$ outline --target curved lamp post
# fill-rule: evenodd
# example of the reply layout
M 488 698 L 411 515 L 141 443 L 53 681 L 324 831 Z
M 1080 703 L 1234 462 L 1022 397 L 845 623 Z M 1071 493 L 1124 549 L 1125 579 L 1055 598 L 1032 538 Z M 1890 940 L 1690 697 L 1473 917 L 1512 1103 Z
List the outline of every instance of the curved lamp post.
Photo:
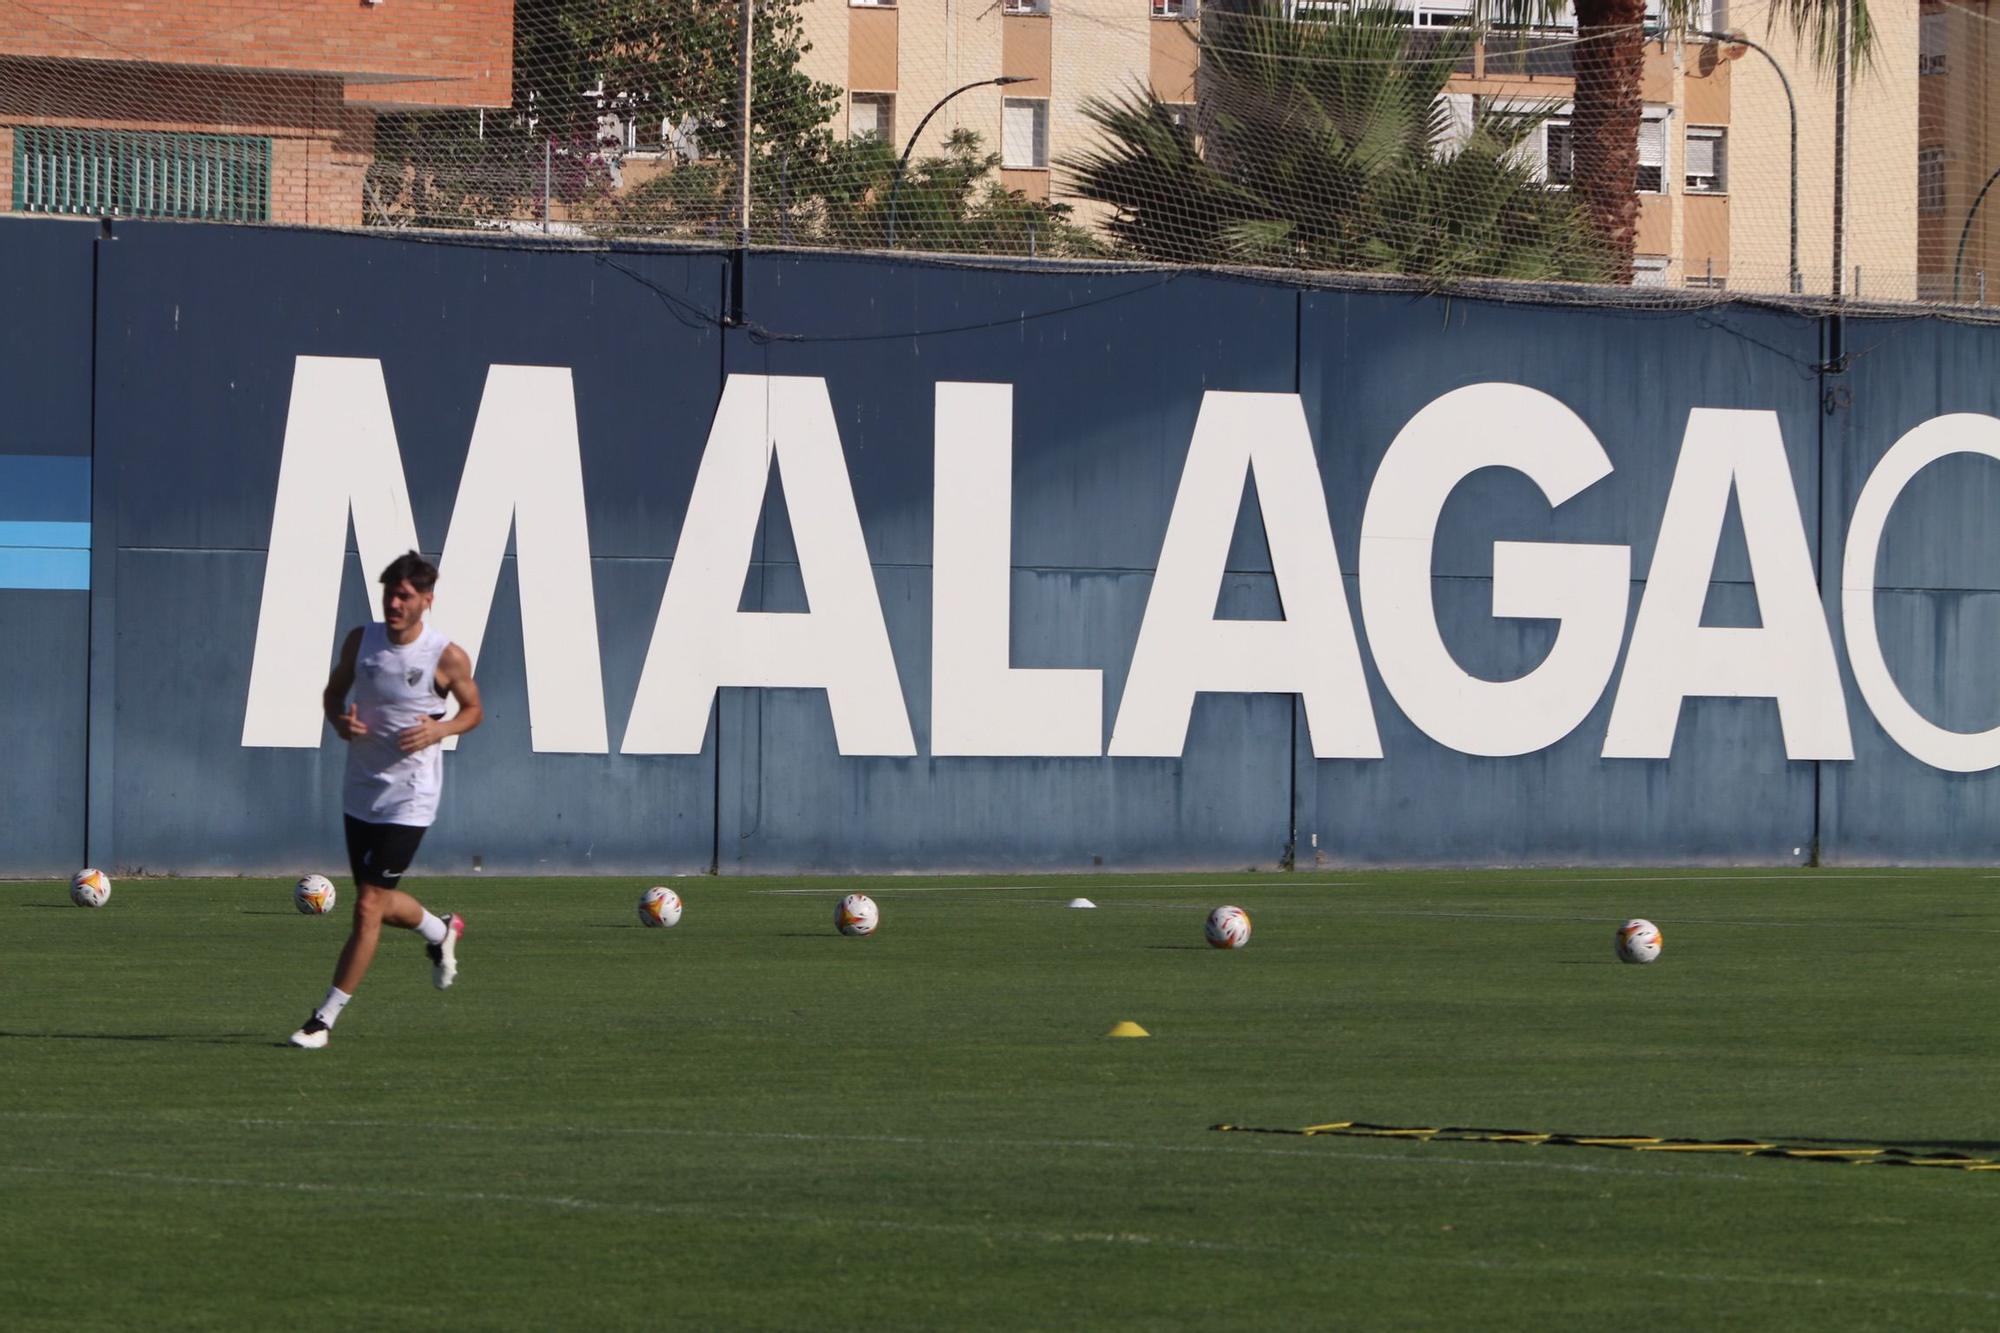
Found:
M 1971 227 L 1978 210 L 1990 189 L 2000 177 L 2000 168 L 1996 168 L 1986 181 L 1969 210 L 1962 228 L 1954 263 L 1952 297 L 1953 303 L 1959 302 L 1962 263 Z
M 1025 76 L 1001 76 L 966 84 L 953 90 L 937 101 L 925 114 L 912 133 L 896 165 L 887 205 L 886 244 L 893 249 L 895 242 L 898 196 L 908 163 L 919 136 L 932 117 L 947 103 L 958 96 L 973 89 L 986 86 L 1004 86 L 1033 81 Z
M 1799 184 L 1798 116 L 1792 87 L 1784 69 L 1770 51 L 1738 32 L 1724 33 L 1710 31 L 1690 30 L 1689 35 L 1757 51 L 1767 59 L 1779 78 L 1787 100 L 1790 123 L 1790 222 L 1789 287 L 1792 294 L 1801 294 L 1802 279 L 1799 261 L 1798 193 Z

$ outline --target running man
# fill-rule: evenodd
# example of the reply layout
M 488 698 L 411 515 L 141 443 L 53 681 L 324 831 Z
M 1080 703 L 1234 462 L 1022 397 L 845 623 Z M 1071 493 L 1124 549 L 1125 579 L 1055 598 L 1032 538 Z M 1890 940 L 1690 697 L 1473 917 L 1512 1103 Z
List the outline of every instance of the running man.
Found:
M 436 988 L 449 988 L 457 977 L 456 944 L 466 925 L 459 915 L 436 916 L 398 886 L 438 808 L 442 775 L 441 740 L 477 728 L 484 716 L 467 653 L 424 622 L 433 600 L 437 569 L 413 550 L 398 558 L 381 574 L 383 620 L 350 631 L 323 694 L 323 708 L 336 733 L 348 743 L 343 805 L 346 840 L 356 892 L 353 924 L 325 1000 L 289 1041 L 295 1048 L 324 1049 L 333 1026 L 372 964 L 383 924 L 416 930 L 426 943 Z M 460 705 L 456 716 L 446 720 L 443 699 L 448 695 Z

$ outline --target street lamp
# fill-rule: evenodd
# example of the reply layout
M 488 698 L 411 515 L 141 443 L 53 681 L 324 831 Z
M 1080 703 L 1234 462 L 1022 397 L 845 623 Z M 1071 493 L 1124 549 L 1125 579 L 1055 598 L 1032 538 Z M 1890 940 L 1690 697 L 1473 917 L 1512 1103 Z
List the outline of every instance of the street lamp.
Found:
M 898 196 L 911 154 L 922 131 L 932 117 L 948 102 L 967 91 L 984 86 L 1005 86 L 1032 81 L 1028 76 L 1002 76 L 966 84 L 953 90 L 937 101 L 925 114 L 912 133 L 896 165 L 887 207 L 886 241 L 889 248 L 894 247 Z
M 2000 179 L 2000 168 L 1996 168 L 1986 181 L 1969 210 L 1962 229 L 1954 264 L 1952 298 L 1954 304 L 1959 301 L 1962 263 L 1971 227 L 1977 212 L 1995 181 Z
M 1802 293 L 1802 278 L 1799 264 L 1798 193 L 1798 175 L 1799 169 L 1797 108 L 1792 88 L 1784 69 L 1767 49 L 1737 32 L 1725 33 L 1691 30 L 1689 35 L 1722 42 L 1738 48 L 1748 48 L 1756 51 L 1768 60 L 1779 78 L 1787 99 L 1790 122 L 1790 228 L 1789 283 L 1791 294 Z M 1737 53 L 1730 53 L 1727 58 L 1734 60 Z

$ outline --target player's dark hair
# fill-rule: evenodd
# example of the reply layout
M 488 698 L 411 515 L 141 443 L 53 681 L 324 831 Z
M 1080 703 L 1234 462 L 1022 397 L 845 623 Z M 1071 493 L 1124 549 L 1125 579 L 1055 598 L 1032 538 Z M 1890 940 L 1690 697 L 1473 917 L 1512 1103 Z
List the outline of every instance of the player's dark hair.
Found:
M 437 568 L 413 549 L 396 558 L 382 573 L 380 581 L 384 587 L 393 587 L 398 583 L 406 581 L 419 593 L 429 594 L 433 591 L 438 575 Z

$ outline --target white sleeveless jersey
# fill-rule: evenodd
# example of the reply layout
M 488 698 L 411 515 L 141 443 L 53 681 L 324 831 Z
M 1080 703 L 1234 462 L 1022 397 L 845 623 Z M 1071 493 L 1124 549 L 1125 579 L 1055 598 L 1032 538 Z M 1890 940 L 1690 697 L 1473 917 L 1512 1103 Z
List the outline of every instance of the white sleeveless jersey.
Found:
M 426 624 L 415 641 L 406 645 L 394 644 L 379 621 L 363 627 L 350 699 L 369 732 L 348 742 L 343 804 L 346 815 L 368 822 L 428 827 L 435 820 L 441 791 L 442 746 L 432 745 L 409 755 L 402 752 L 397 737 L 405 729 L 426 718 L 443 718 L 447 700 L 437 690 L 436 677 L 439 659 L 451 640 Z

